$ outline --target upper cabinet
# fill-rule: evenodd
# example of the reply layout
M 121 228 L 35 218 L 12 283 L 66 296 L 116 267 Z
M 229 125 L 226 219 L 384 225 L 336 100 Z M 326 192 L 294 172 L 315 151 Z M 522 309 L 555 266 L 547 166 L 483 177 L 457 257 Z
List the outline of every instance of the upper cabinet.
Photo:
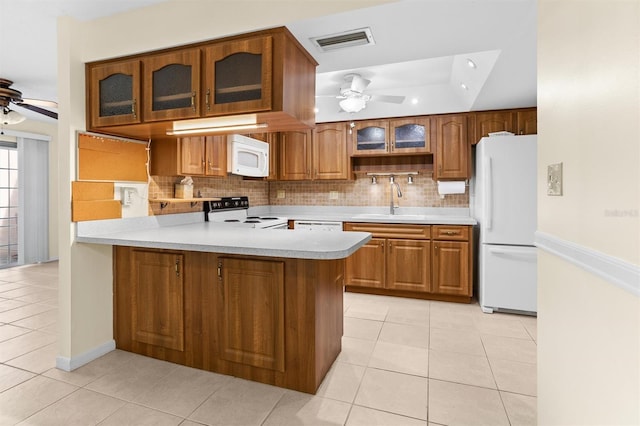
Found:
M 429 117 L 413 117 L 405 119 L 383 120 L 371 120 L 355 122 L 352 132 L 353 156 L 367 156 L 381 154 L 426 154 L 431 152 L 431 144 L 430 140 L 431 126 Z
M 130 61 L 116 62 L 95 66 L 88 70 L 88 74 L 90 101 L 87 109 L 91 118 L 91 127 L 97 127 L 141 123 L 140 102 L 141 86 L 140 63 L 139 59 Z
M 286 28 L 282 27 L 187 46 L 111 60 L 86 64 L 88 99 L 87 127 L 112 134 L 145 139 L 165 137 L 171 121 L 233 115 L 256 114 L 250 118 L 257 124 L 265 125 L 268 132 L 310 129 L 315 125 L 315 72 L 317 64 Z M 202 127 L 212 127 L 210 121 Z M 104 80 L 112 75 L 117 77 Z
M 435 117 L 436 126 L 436 151 L 434 155 L 434 169 L 433 176 L 434 180 L 448 180 L 466 179 L 470 178 L 470 147 L 467 134 L 467 114 L 460 114 L 458 115 L 447 115 Z
M 312 133 L 310 129 L 306 131 L 292 131 L 280 133 L 280 145 L 279 178 L 282 180 L 306 180 L 311 179 L 311 155 L 312 151 L 311 144 Z
M 508 131 L 517 135 L 537 134 L 537 108 L 525 108 L 527 109 L 491 111 L 475 112 L 470 115 L 470 136 L 472 144 L 477 144 L 481 138 L 489 136 L 489 133 L 504 131 Z
M 187 49 L 187 50 L 147 57 L 143 59 L 144 72 L 143 76 L 144 110 L 144 121 L 172 120 L 199 117 L 200 109 L 198 104 L 200 93 L 200 49 Z
M 220 43 L 204 49 L 205 54 L 204 77 L 205 87 L 204 104 L 204 115 L 218 115 L 244 113 L 270 110 L 272 98 L 272 49 L 273 39 L 270 35 L 257 38 L 225 43 Z
M 151 151 L 150 174 L 156 176 L 176 176 L 181 175 L 227 177 L 227 145 L 226 136 L 198 136 L 181 138 L 177 140 L 166 138 L 152 141 Z

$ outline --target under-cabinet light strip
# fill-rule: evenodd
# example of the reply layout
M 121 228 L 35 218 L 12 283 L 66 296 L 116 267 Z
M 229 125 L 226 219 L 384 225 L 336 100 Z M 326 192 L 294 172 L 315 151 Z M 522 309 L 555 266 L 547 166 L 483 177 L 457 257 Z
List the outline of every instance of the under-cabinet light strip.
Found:
M 228 126 L 210 127 L 189 129 L 185 129 L 167 130 L 166 134 L 171 136 L 178 135 L 183 135 L 204 133 L 219 132 L 227 131 L 244 130 L 250 130 L 269 127 L 266 123 L 257 123 L 259 124 L 240 125 Z

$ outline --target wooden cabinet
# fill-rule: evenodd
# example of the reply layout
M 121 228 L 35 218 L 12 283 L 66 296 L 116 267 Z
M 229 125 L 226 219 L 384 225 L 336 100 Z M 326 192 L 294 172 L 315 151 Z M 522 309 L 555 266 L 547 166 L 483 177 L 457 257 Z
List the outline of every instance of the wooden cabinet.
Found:
M 472 260 L 470 256 L 470 226 L 452 226 L 434 225 L 432 229 L 433 235 L 433 256 L 433 292 L 438 294 L 460 296 L 472 296 Z
M 349 178 L 349 165 L 347 147 L 347 123 L 318 124 L 313 131 L 296 131 L 284 132 L 280 133 L 279 158 L 279 179 L 284 180 L 336 180 Z
M 487 137 L 489 133 L 495 132 L 506 131 L 519 135 L 533 134 L 537 134 L 537 108 L 523 108 L 524 109 L 490 111 L 476 112 L 470 115 L 470 139 L 471 144 L 477 144 L 482 137 Z
M 336 123 L 318 124 L 312 133 L 312 179 L 317 180 L 336 180 L 349 178 L 349 161 L 347 147 L 347 123 Z
M 370 293 L 444 300 L 469 303 L 472 295 L 472 271 L 473 265 L 471 253 L 472 238 L 470 226 L 450 225 L 416 225 L 369 223 L 346 223 L 344 227 L 345 231 L 371 232 L 374 237 L 346 260 L 345 273 L 346 290 Z
M 481 138 L 489 136 L 489 133 L 504 131 L 515 133 L 514 124 L 514 113 L 509 110 L 505 111 L 485 112 L 480 112 L 473 114 L 473 118 L 474 124 L 472 132 L 471 143 L 475 144 L 479 142 Z
M 537 108 L 530 108 L 516 111 L 516 134 L 521 135 L 537 134 Z
M 212 176 L 223 177 L 227 176 L 227 147 L 226 136 L 200 136 L 196 137 L 181 138 L 177 140 L 169 139 L 153 141 L 151 145 L 151 161 L 150 170 L 152 176 L 177 176 L 181 175 L 200 176 Z
M 341 350 L 343 313 L 344 259 L 320 260 L 240 256 L 214 253 L 126 247 L 114 247 L 114 336 L 116 348 L 192 367 L 314 394 Z
M 197 118 L 257 114 L 250 119 L 260 124 L 267 124 L 271 132 L 311 128 L 315 123 L 315 74 L 316 62 L 285 27 L 280 27 L 191 45 L 86 64 L 88 100 L 87 129 L 97 129 L 108 126 L 110 134 L 146 139 L 164 138 L 171 127 L 170 121 Z M 117 78 L 99 84 L 113 73 Z M 213 122 L 213 126 L 226 126 L 223 122 Z M 138 111 L 141 104 L 143 108 L 140 115 Z
M 150 250 L 144 249 L 133 249 L 117 258 L 121 268 L 120 275 L 116 274 L 115 286 L 116 314 L 116 334 L 121 335 L 128 347 L 140 347 L 153 346 L 156 351 L 165 350 L 180 355 L 185 349 L 184 321 L 185 307 L 184 255 L 180 252 Z
M 87 69 L 88 79 L 88 85 L 87 110 L 91 119 L 91 126 L 98 127 L 127 124 L 141 123 L 140 105 L 141 87 L 140 61 L 136 60 L 131 61 L 117 62 L 95 66 Z
M 311 160 L 312 150 L 311 143 L 312 133 L 310 129 L 305 131 L 295 131 L 283 132 L 280 134 L 279 159 L 279 178 L 282 180 L 307 180 L 311 178 Z
M 467 115 L 444 115 L 435 118 L 436 124 L 436 149 L 434 157 L 434 180 L 453 180 L 466 179 L 470 178 L 470 148 L 467 136 Z
M 357 156 L 383 154 L 423 154 L 431 152 L 431 122 L 429 117 L 413 117 L 404 119 L 384 120 L 370 120 L 355 122 L 352 131 L 352 155 Z
M 144 122 L 166 120 L 172 120 L 198 117 L 200 113 L 199 101 L 200 91 L 200 50 L 195 48 L 164 54 L 151 56 L 143 58 L 143 68 Z
M 204 49 L 204 85 L 205 89 L 204 102 L 204 115 L 209 116 L 252 112 L 270 110 L 272 98 L 272 48 L 273 40 L 271 36 L 261 37 L 215 44 Z
M 418 225 L 403 225 L 360 223 L 346 223 L 344 229 L 348 231 L 371 232 L 374 237 L 346 260 L 345 285 L 377 289 L 398 290 L 423 293 L 430 291 L 431 274 L 430 245 L 430 226 Z
M 220 353 L 221 358 L 233 362 L 273 370 L 284 371 L 285 352 L 284 335 L 284 262 L 275 261 L 218 257 L 218 279 L 222 288 L 222 296 L 219 300 L 218 312 L 222 319 L 218 322 L 219 329 Z
M 274 132 L 272 133 L 261 133 L 249 134 L 248 136 L 255 139 L 265 142 L 269 144 L 269 174 L 266 178 L 266 180 L 279 180 L 279 167 L 278 163 L 279 153 L 279 133 Z

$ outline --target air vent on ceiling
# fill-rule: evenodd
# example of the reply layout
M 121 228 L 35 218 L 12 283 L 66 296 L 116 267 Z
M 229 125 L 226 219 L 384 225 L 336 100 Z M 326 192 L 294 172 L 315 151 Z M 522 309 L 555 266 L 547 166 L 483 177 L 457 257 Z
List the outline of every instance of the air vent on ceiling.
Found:
M 375 44 L 370 28 L 363 28 L 324 36 L 314 37 L 310 39 L 319 50 L 323 52 L 333 50 L 362 45 L 371 45 Z

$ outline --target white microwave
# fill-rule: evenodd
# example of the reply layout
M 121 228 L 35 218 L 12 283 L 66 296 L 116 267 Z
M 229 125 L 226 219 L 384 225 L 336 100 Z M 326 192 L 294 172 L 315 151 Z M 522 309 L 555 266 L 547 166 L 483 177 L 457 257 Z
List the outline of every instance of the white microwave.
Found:
M 269 144 L 264 142 L 241 135 L 234 134 L 227 137 L 227 152 L 228 156 L 227 169 L 230 173 L 243 176 L 258 177 L 267 177 L 269 174 Z

